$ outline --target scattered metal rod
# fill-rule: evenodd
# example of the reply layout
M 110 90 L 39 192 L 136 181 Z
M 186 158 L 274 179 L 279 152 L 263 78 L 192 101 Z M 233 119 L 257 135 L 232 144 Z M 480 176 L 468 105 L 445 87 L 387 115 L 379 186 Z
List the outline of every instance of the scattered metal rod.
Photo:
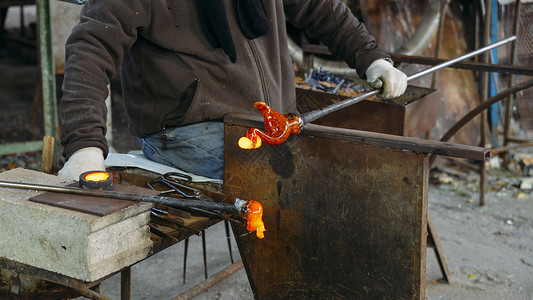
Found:
M 168 215 L 168 211 L 166 211 L 153 207 L 151 210 L 156 213 L 158 213 L 164 215 Z
M 184 247 L 184 252 L 183 269 L 183 283 L 185 286 L 186 280 L 186 270 L 187 260 L 188 250 L 189 238 L 188 236 L 185 240 Z
M 73 290 L 78 293 L 82 296 L 92 300 L 113 300 L 89 288 L 81 286 L 82 285 L 75 285 L 67 284 L 63 281 L 50 278 L 42 278 L 42 280 L 66 287 Z
M 186 291 L 177 297 L 172 300 L 187 300 L 192 299 L 202 293 L 206 291 L 213 286 L 244 268 L 242 260 L 238 260 L 240 261 L 235 262 L 206 280 L 202 281 L 202 282 Z
M 202 237 L 201 235 L 202 241 L 202 250 L 203 254 L 204 270 L 205 279 L 209 278 L 208 277 L 207 262 L 206 244 L 205 231 L 206 230 L 202 230 Z
M 226 237 L 228 245 L 229 254 L 231 263 L 233 264 L 234 263 L 233 254 L 232 256 L 231 238 L 229 224 L 229 222 L 225 220 L 224 222 L 226 234 Z
M 227 214 L 238 215 L 240 214 L 240 209 L 231 204 L 178 198 L 148 195 L 142 195 L 110 191 L 94 190 L 72 187 L 57 186 L 37 184 L 23 183 L 7 181 L 0 181 L 0 187 L 7 188 L 11 188 L 29 190 L 44 191 L 60 193 L 73 194 L 104 198 L 109 198 L 133 201 L 141 201 L 165 205 L 175 208 L 195 208 L 210 211 L 215 211 Z
M 243 222 L 240 220 L 225 216 L 225 215 L 220 214 L 216 213 L 206 210 L 198 208 L 194 208 L 188 207 L 190 208 L 182 208 L 186 211 L 208 217 L 212 217 L 227 221 L 230 221 L 234 223 L 242 224 Z
M 362 101 L 378 94 L 381 90 L 377 90 L 373 90 L 359 95 L 355 97 L 343 100 L 323 108 L 304 113 L 299 116 L 300 120 L 300 128 L 315 120 L 331 113 L 347 107 Z M 438 65 L 434 66 L 410 76 L 406 80 L 411 81 L 449 66 L 466 59 L 472 57 L 489 50 L 511 42 L 517 39 L 516 35 L 507 38 L 481 48 L 453 59 L 444 62 Z

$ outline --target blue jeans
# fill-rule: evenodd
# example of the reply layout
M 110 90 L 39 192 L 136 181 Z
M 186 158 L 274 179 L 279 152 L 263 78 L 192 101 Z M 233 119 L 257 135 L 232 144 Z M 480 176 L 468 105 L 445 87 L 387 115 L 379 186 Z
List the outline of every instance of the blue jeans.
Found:
M 224 122 L 204 122 L 200 123 L 166 129 L 161 132 L 142 138 L 137 138 L 143 150 L 145 157 L 153 161 L 173 167 L 175 167 L 187 172 L 215 179 L 223 179 L 223 173 Z M 166 135 L 166 149 L 163 151 L 163 135 Z

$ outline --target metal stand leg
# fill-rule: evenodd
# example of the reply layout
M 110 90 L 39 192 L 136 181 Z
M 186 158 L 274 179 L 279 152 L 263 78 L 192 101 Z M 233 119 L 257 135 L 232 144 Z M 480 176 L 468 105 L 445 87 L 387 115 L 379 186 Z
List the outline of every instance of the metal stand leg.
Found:
M 131 269 L 132 268 L 128 267 L 121 271 L 121 300 L 130 300 L 131 298 Z
M 443 276 L 443 280 L 450 283 L 451 278 L 451 274 L 446 260 L 444 256 L 444 252 L 441 246 L 440 241 L 437 236 L 432 220 L 428 212 L 427 220 L 428 232 L 427 243 L 428 247 L 430 247 L 434 249 L 437 259 L 440 268 Z

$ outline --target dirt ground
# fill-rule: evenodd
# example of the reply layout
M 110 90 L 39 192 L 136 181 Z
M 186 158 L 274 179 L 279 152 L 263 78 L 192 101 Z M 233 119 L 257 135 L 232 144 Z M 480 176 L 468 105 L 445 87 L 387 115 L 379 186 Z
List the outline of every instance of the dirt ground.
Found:
M 530 179 L 504 167 L 489 167 L 486 195 L 486 206 L 480 207 L 478 203 L 479 177 L 464 167 L 442 165 L 432 171 L 429 192 L 429 212 L 432 218 L 452 275 L 451 283 L 441 282 L 441 274 L 433 250 L 428 247 L 427 264 L 426 298 L 433 299 L 533 299 L 533 191 L 520 184 Z M 38 80 L 37 57 L 34 49 L 8 40 L 2 40 L 0 50 L 0 104 L 3 108 L 0 117 L 0 144 L 41 139 L 42 135 L 42 110 L 34 100 Z M 133 299 L 171 299 L 203 280 L 204 275 L 200 236 L 190 239 L 186 284 L 182 283 L 183 242 L 133 266 L 132 271 L 132 289 Z M 241 270 L 200 295 L 195 299 L 254 299 L 244 270 Z M 207 230 L 208 272 L 211 276 L 230 264 L 223 224 L 219 224 Z M 120 99 L 113 99 L 114 147 L 119 153 L 138 148 L 134 139 L 127 134 Z M 0 156 L 0 172 L 15 167 L 39 169 L 40 153 L 19 153 Z M 120 299 L 119 275 L 104 281 L 101 288 L 103 294 L 113 299 Z M 238 259 L 237 249 L 233 240 L 233 256 Z M 525 154 L 533 154 L 533 148 L 522 150 Z

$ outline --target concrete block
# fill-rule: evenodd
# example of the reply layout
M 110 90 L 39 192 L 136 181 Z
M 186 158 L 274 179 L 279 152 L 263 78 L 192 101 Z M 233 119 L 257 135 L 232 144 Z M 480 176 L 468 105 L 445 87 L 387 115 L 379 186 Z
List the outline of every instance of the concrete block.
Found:
M 43 192 L 0 188 L 0 256 L 36 267 L 59 273 L 73 278 L 91 282 L 118 271 L 145 258 L 150 254 L 152 247 L 148 225 L 152 203 L 138 203 L 114 213 L 102 217 L 29 201 L 27 200 Z M 15 169 L 0 173 L 0 180 L 53 185 L 66 185 L 72 182 L 56 176 L 24 169 Z

